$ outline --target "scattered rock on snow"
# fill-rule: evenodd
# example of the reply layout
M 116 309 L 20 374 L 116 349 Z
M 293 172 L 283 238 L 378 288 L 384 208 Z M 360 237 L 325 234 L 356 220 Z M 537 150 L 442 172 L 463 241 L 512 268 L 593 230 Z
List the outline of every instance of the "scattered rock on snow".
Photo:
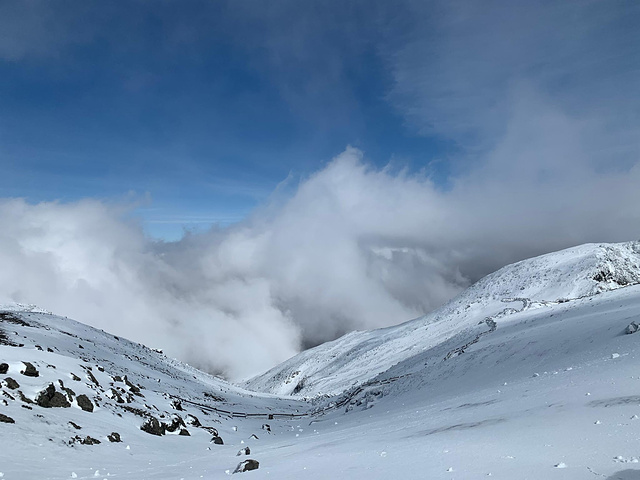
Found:
M 172 415 L 171 419 L 171 423 L 163 423 L 165 430 L 172 433 L 182 428 L 186 427 L 185 423 L 184 422 L 180 416 L 176 414 L 177 415 Z
M 75 443 L 79 443 L 83 445 L 94 445 L 102 443 L 97 439 L 87 436 L 83 438 L 77 435 L 74 438 L 73 436 L 69 442 L 70 446 L 71 445 Z
M 14 390 L 20 387 L 20 386 L 17 381 L 10 377 L 6 377 L 4 380 L 8 388 Z
M 81 426 L 72 421 L 67 422 L 71 425 L 74 429 L 79 430 L 82 428 Z
M 233 473 L 240 473 L 252 470 L 255 470 L 259 468 L 259 462 L 255 460 L 251 459 L 249 459 L 242 462 L 240 462 L 236 468 Z
M 563 462 L 561 462 L 555 465 L 554 464 L 554 468 L 567 468 L 567 465 Z
M 257 440 L 260 438 L 257 435 L 253 434 L 250 437 L 250 439 L 254 439 Z
M 635 333 L 640 329 L 640 325 L 639 325 L 634 321 L 633 321 L 626 327 L 625 332 L 627 334 L 631 334 Z
M 107 436 L 108 440 L 113 443 L 117 443 L 121 442 L 121 438 L 118 432 L 113 432 Z
M 262 427 L 262 429 L 268 431 L 266 432 L 271 432 L 271 428 L 269 424 L 263 424 Z
M 40 392 L 36 398 L 36 404 L 44 408 L 67 408 L 71 406 L 64 394 L 57 392 L 53 384 L 49 384 L 46 389 Z
M 27 362 L 21 362 L 24 364 L 24 368 L 20 371 L 20 373 L 26 376 L 34 377 L 38 377 L 39 376 L 39 372 L 38 371 L 31 363 Z
M 10 417 L 0 413 L 0 422 L 4 423 L 8 423 L 12 424 L 15 423 L 14 419 Z
M 92 412 L 94 408 L 93 404 L 87 395 L 82 394 L 78 396 L 77 395 L 76 401 L 78 405 L 83 411 Z
M 235 456 L 249 455 L 250 453 L 250 448 L 247 446 L 238 451 L 237 455 Z
M 0 374 L 6 374 L 8 371 L 9 365 L 6 363 L 0 363 Z
M 159 420 L 154 417 L 151 417 L 143 423 L 140 429 L 145 432 L 154 435 L 161 436 L 165 434 L 165 426 L 159 422 Z
M 222 438 L 218 436 L 214 436 L 210 441 L 210 443 L 213 443 L 217 445 L 224 445 L 223 439 Z
M 191 414 L 188 414 L 185 418 L 185 423 L 188 425 L 195 427 L 201 427 L 201 423 L 197 417 Z
M 189 431 L 185 428 L 181 428 L 179 432 L 179 436 L 190 436 L 190 435 Z

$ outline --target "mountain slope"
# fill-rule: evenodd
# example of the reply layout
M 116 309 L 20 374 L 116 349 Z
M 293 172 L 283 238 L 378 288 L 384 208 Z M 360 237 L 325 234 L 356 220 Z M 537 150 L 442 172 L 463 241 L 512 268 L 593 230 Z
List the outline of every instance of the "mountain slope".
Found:
M 640 282 L 640 241 L 618 244 L 588 244 L 526 260 L 507 266 L 484 278 L 439 309 L 425 316 L 398 326 L 372 331 L 350 333 L 339 339 L 303 352 L 244 384 L 249 389 L 283 395 L 315 396 L 321 394 L 336 395 L 356 383 L 365 382 L 395 364 L 446 342 L 453 348 L 462 346 L 493 327 L 485 322 L 487 318 L 496 321 L 516 311 L 588 296 Z
M 573 480 L 589 478 L 638 479 L 640 427 L 640 333 L 625 333 L 632 322 L 640 323 L 640 287 L 637 283 L 637 243 L 615 245 L 588 245 L 515 264 L 484 279 L 431 317 L 380 331 L 352 334 L 352 356 L 339 349 L 342 339 L 328 346 L 342 365 L 333 378 L 321 379 L 309 385 L 348 385 L 331 397 L 318 396 L 311 400 L 248 392 L 139 345 L 73 321 L 30 308 L 6 305 L 0 315 L 0 479 L 222 479 L 249 458 L 259 462 L 259 469 L 243 473 L 241 478 L 318 479 L 334 478 L 403 479 L 524 479 L 555 478 Z M 467 323 L 461 329 L 450 328 L 462 318 Z M 80 395 L 86 395 L 94 410 L 88 408 Z M 32 365 L 39 376 L 24 375 L 33 372 L 24 361 Z M 353 352 L 369 355 L 362 362 Z M 116 432 L 122 441 L 109 440 Z M 368 335 L 369 343 L 355 341 Z

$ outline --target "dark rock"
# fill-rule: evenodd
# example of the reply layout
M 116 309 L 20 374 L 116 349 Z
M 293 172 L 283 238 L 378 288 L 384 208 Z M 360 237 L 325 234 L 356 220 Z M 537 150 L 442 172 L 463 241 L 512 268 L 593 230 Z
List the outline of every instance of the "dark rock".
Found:
M 64 384 L 62 380 L 58 380 L 58 382 L 61 388 L 66 394 L 68 398 L 69 402 L 72 402 L 76 394 L 73 390 L 69 388 L 64 386 Z
M 269 424 L 263 424 L 262 427 L 262 429 L 268 432 L 271 432 L 271 428 Z
M 242 462 L 240 462 L 236 468 L 233 473 L 240 473 L 248 471 L 255 470 L 259 468 L 259 462 L 255 460 L 251 459 L 249 459 Z
M 15 420 L 8 416 L 4 415 L 0 413 L 0 422 L 4 423 L 8 423 L 12 424 L 15 423 Z
M 100 385 L 98 381 L 95 377 L 90 370 L 87 370 L 87 375 L 90 381 L 96 385 L 96 386 L 100 387 Z
M 19 389 L 17 393 L 17 394 L 20 400 L 28 404 L 34 404 L 34 402 L 30 399 L 25 396 Z
M 145 432 L 154 435 L 161 436 L 165 434 L 165 426 L 159 422 L 159 420 L 154 417 L 151 417 L 143 423 L 140 429 Z
M 222 438 L 218 436 L 214 436 L 211 440 L 210 443 L 213 443 L 217 445 L 224 445 L 224 443 Z
M 36 404 L 44 408 L 67 408 L 71 406 L 66 397 L 61 393 L 56 391 L 54 384 L 50 384 L 47 388 L 38 394 L 36 398 Z
M 24 369 L 20 371 L 20 373 L 26 376 L 34 377 L 38 377 L 39 376 L 39 372 L 38 371 L 31 363 L 27 362 L 21 362 L 23 363 L 25 367 Z
M 186 428 L 186 426 L 184 422 L 180 416 L 178 415 L 172 415 L 170 423 L 167 423 L 163 422 L 166 431 L 170 432 L 174 432 L 181 428 Z
M 35 347 L 37 350 L 42 351 L 43 351 L 43 348 L 39 345 L 36 344 Z
M 116 375 L 112 377 L 113 381 L 116 382 L 121 382 L 123 381 L 121 377 L 117 375 Z
M 70 373 L 72 380 L 77 381 L 81 381 L 81 378 L 74 374 L 75 373 Z
M 185 423 L 188 425 L 195 427 L 200 427 L 202 426 L 198 418 L 192 414 L 188 414 L 185 418 Z
M 102 443 L 97 439 L 87 436 L 83 440 L 82 439 L 80 443 L 84 445 L 94 445 Z
M 190 436 L 190 434 L 186 428 L 181 428 L 179 432 L 179 435 L 182 436 Z
M 173 409 L 180 411 L 184 411 L 184 407 L 183 409 L 181 402 L 179 400 L 175 399 L 170 404 Z
M 6 383 L 8 388 L 13 390 L 19 388 L 20 386 L 17 381 L 10 377 L 6 377 L 4 380 Z
M 67 422 L 75 429 L 78 430 L 80 430 L 82 427 L 72 421 Z
M 21 405 L 21 407 L 27 409 L 32 410 L 32 407 L 28 405 Z
M 260 438 L 257 435 L 253 434 L 250 437 L 250 439 L 254 439 L 257 440 Z
M 242 448 L 237 454 L 236 456 L 249 455 L 250 455 L 250 449 L 247 445 L 247 447 Z
M 100 366 L 97 366 L 98 371 L 103 372 L 105 371 L 104 367 Z
M 0 374 L 6 374 L 8 371 L 9 365 L 6 363 L 0 363 Z
M 218 431 L 215 427 L 203 426 L 202 428 L 207 431 L 214 437 L 220 436 Z
M 69 444 L 78 443 L 82 444 L 83 445 L 94 445 L 102 443 L 97 439 L 87 436 L 83 438 L 77 435 L 76 436 L 72 438 L 69 442 Z
M 118 443 L 122 441 L 120 436 L 119 433 L 115 432 L 112 432 L 111 434 L 107 436 L 107 437 L 109 441 L 114 443 Z
M 94 407 L 93 404 L 87 395 L 82 394 L 78 396 L 77 395 L 76 401 L 79 407 L 84 411 L 89 412 L 93 412 Z
M 54 350 L 52 348 L 48 347 L 47 346 L 47 351 L 51 353 L 54 353 Z
M 625 332 L 627 334 L 632 334 L 637 332 L 640 328 L 640 326 L 634 321 L 633 321 L 626 327 Z
M 129 389 L 134 395 L 143 396 L 140 392 L 140 388 L 128 380 L 127 376 L 125 375 L 123 380 L 125 384 L 129 387 Z

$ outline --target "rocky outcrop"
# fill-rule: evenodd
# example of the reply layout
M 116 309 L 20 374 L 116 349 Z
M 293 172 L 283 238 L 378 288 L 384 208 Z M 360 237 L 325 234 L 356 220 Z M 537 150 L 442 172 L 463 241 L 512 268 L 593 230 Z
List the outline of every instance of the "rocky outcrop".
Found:
M 255 470 L 259 468 L 259 462 L 255 460 L 251 459 L 249 459 L 242 462 L 240 462 L 236 468 L 233 473 L 240 473 L 252 470 Z
M 17 381 L 10 377 L 6 377 L 4 380 L 8 388 L 14 390 L 20 387 L 20 386 Z
M 93 412 L 94 408 L 94 406 L 90 399 L 89 399 L 87 395 L 82 394 L 78 396 L 77 395 L 76 401 L 79 407 L 84 411 L 89 412 Z
M 14 419 L 10 417 L 0 413 L 0 422 L 4 423 L 8 423 L 12 424 L 16 422 L 15 421 Z
M 47 388 L 38 394 L 35 403 L 40 406 L 44 408 L 67 408 L 71 406 L 65 395 L 61 393 L 56 391 L 54 384 L 50 384 Z
M 162 425 L 156 417 L 152 417 L 148 419 L 141 425 L 140 429 L 145 432 L 154 435 L 161 436 L 165 434 L 165 427 L 163 423 Z
M 24 368 L 20 371 L 20 373 L 26 376 L 34 377 L 38 377 L 39 376 L 39 372 L 38 371 L 34 366 L 34 365 L 28 362 L 21 362 L 24 364 Z

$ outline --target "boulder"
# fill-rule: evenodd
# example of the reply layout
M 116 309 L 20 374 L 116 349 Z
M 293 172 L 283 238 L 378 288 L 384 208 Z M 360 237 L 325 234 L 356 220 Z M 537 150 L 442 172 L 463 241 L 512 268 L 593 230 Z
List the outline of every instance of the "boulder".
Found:
M 250 453 L 250 448 L 247 446 L 238 451 L 237 455 L 235 456 L 249 455 Z
M 8 423 L 12 424 L 15 423 L 14 419 L 8 416 L 4 415 L 0 413 L 0 422 L 4 423 Z
M 111 434 L 107 436 L 107 437 L 110 442 L 117 443 L 121 442 L 121 438 L 118 432 L 112 432 Z
M 252 470 L 255 470 L 259 468 L 259 462 L 255 460 L 251 459 L 249 459 L 242 462 L 240 462 L 236 468 L 233 473 L 240 473 Z
M 36 404 L 44 408 L 67 408 L 71 406 L 64 394 L 57 392 L 53 384 L 49 384 L 49 386 L 44 390 L 40 392 L 36 398 Z
M 197 417 L 191 414 L 187 414 L 185 418 L 185 423 L 188 425 L 195 427 L 201 427 L 201 423 Z
M 20 386 L 17 381 L 10 377 L 6 377 L 4 380 L 8 388 L 14 390 L 20 387 Z
M 158 418 L 151 417 L 144 422 L 140 428 L 141 430 L 153 435 L 161 436 L 165 434 L 165 426 L 159 422 Z
M 625 332 L 627 334 L 632 334 L 637 332 L 640 328 L 640 326 L 634 321 L 633 321 L 626 327 Z
M 182 436 L 190 436 L 190 434 L 186 428 L 181 428 L 179 432 L 179 435 Z
M 88 436 L 86 437 L 80 441 L 81 444 L 86 445 L 94 445 L 102 443 L 97 439 Z
M 9 366 L 7 363 L 0 363 L 0 374 L 5 374 L 8 372 Z
M 82 394 L 78 396 L 77 395 L 76 401 L 79 407 L 84 411 L 89 412 L 93 412 L 94 408 L 93 404 L 87 395 Z
M 262 427 L 262 429 L 270 433 L 271 432 L 271 428 L 269 424 L 263 424 Z
M 31 363 L 27 362 L 21 362 L 23 363 L 25 367 L 20 371 L 20 373 L 26 376 L 34 377 L 38 377 L 39 376 L 39 372 L 38 371 Z
M 214 436 L 210 441 L 210 443 L 213 443 L 217 445 L 224 445 L 223 439 L 222 438 L 218 436 Z
M 176 414 L 171 416 L 171 421 L 172 422 L 168 423 L 163 422 L 163 425 L 166 431 L 173 433 L 174 432 L 186 427 L 185 423 L 179 415 Z

